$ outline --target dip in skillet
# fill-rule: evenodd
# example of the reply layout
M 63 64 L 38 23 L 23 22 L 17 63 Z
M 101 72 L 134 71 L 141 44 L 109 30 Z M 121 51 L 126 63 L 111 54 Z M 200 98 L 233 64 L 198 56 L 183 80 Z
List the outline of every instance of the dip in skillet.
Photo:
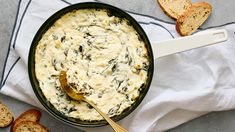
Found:
M 101 9 L 79 9 L 66 14 L 56 21 L 50 29 L 43 35 L 36 48 L 35 61 L 35 72 L 41 89 L 48 101 L 59 111 L 69 117 L 78 118 L 82 120 L 87 120 L 91 121 L 104 119 L 94 109 L 85 102 L 72 101 L 61 88 L 59 80 L 59 75 L 62 70 L 67 71 L 67 76 L 68 84 L 76 90 L 83 93 L 87 99 L 92 101 L 96 104 L 98 108 L 111 117 L 115 115 L 119 115 L 124 110 L 132 105 L 135 100 L 139 95 L 139 91 L 146 83 L 149 64 L 147 54 L 147 50 L 144 43 L 140 38 L 138 34 L 126 19 L 122 19 L 114 16 L 109 16 L 107 10 Z

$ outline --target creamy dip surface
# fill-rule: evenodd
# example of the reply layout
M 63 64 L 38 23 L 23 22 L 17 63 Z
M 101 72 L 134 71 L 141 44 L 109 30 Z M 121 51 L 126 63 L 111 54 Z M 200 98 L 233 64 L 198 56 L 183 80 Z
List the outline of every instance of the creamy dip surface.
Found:
M 149 64 L 147 50 L 144 43 L 134 28 L 129 24 L 128 20 L 109 15 L 108 11 L 103 9 L 81 9 L 79 10 L 75 10 L 64 15 L 53 24 L 45 33 L 37 45 L 35 57 L 35 69 L 37 78 L 41 89 L 48 101 L 59 111 L 68 117 L 72 117 L 90 121 L 103 119 L 96 110 L 85 102 L 81 101 L 75 101 L 70 99 L 61 88 L 59 80 L 59 75 L 62 70 L 67 71 L 67 76 L 68 84 L 78 91 L 84 93 L 85 97 L 96 104 L 98 108 L 111 117 L 119 114 L 132 105 L 139 94 L 140 89 L 145 85 L 147 78 Z

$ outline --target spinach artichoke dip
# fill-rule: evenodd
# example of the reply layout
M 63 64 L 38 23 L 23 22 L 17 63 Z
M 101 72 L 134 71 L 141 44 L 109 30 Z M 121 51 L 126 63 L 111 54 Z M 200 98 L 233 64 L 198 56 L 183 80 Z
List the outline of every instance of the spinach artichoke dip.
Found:
M 145 85 L 147 78 L 149 64 L 147 50 L 144 43 L 141 39 L 136 30 L 129 24 L 128 20 L 114 16 L 110 16 L 107 10 L 103 9 L 79 9 L 68 13 L 59 18 L 44 34 L 36 47 L 35 60 L 35 70 L 37 79 L 40 87 L 44 95 L 47 99 L 55 108 L 66 116 L 89 121 L 101 120 L 103 119 L 95 109 L 85 102 L 71 100 L 61 88 L 59 80 L 59 75 L 62 70 L 67 71 L 67 76 L 68 84 L 78 92 L 82 92 L 86 98 L 96 104 L 99 109 L 111 117 L 119 114 L 132 105 L 139 94 L 140 89 Z

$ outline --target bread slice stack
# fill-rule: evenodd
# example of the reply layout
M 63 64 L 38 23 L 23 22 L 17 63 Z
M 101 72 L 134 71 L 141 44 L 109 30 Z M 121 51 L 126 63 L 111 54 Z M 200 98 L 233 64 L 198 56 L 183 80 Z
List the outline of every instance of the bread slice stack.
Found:
M 49 132 L 49 130 L 44 126 L 39 123 L 40 118 L 41 116 L 41 112 L 35 109 L 30 109 L 24 112 L 14 121 L 14 118 L 12 113 L 8 107 L 0 101 L 0 128 L 3 128 L 11 125 L 11 132 Z
M 192 4 L 191 0 L 157 0 L 158 3 L 164 12 L 169 16 L 174 19 L 178 19 Z
M 40 124 L 39 123 L 40 118 L 41 116 L 41 112 L 35 109 L 32 109 L 28 110 L 21 114 L 13 123 L 11 127 L 11 132 L 29 132 L 29 130 L 33 132 L 48 132 L 49 130 L 44 126 Z
M 209 3 L 205 2 L 202 2 L 192 3 L 191 0 L 157 0 L 160 6 L 166 14 L 176 20 L 176 29 L 178 33 L 182 36 L 185 36 L 193 34 L 208 18 L 210 15 L 212 11 L 212 7 Z

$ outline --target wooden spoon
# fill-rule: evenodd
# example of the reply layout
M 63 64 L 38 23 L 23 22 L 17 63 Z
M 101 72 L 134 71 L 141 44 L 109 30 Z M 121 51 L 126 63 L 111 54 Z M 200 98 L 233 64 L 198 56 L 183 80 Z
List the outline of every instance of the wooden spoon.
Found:
M 73 90 L 67 83 L 67 79 L 66 76 L 67 76 L 65 71 L 61 71 L 60 74 L 59 78 L 61 85 L 62 89 L 65 91 L 68 96 L 74 100 L 80 101 L 81 100 L 86 102 L 92 106 L 106 121 L 110 124 L 114 131 L 119 132 L 128 132 L 128 131 L 116 123 L 111 119 L 110 120 L 109 116 L 104 113 L 98 108 L 97 107 L 94 103 L 88 100 L 84 97 L 83 93 L 78 93 Z

